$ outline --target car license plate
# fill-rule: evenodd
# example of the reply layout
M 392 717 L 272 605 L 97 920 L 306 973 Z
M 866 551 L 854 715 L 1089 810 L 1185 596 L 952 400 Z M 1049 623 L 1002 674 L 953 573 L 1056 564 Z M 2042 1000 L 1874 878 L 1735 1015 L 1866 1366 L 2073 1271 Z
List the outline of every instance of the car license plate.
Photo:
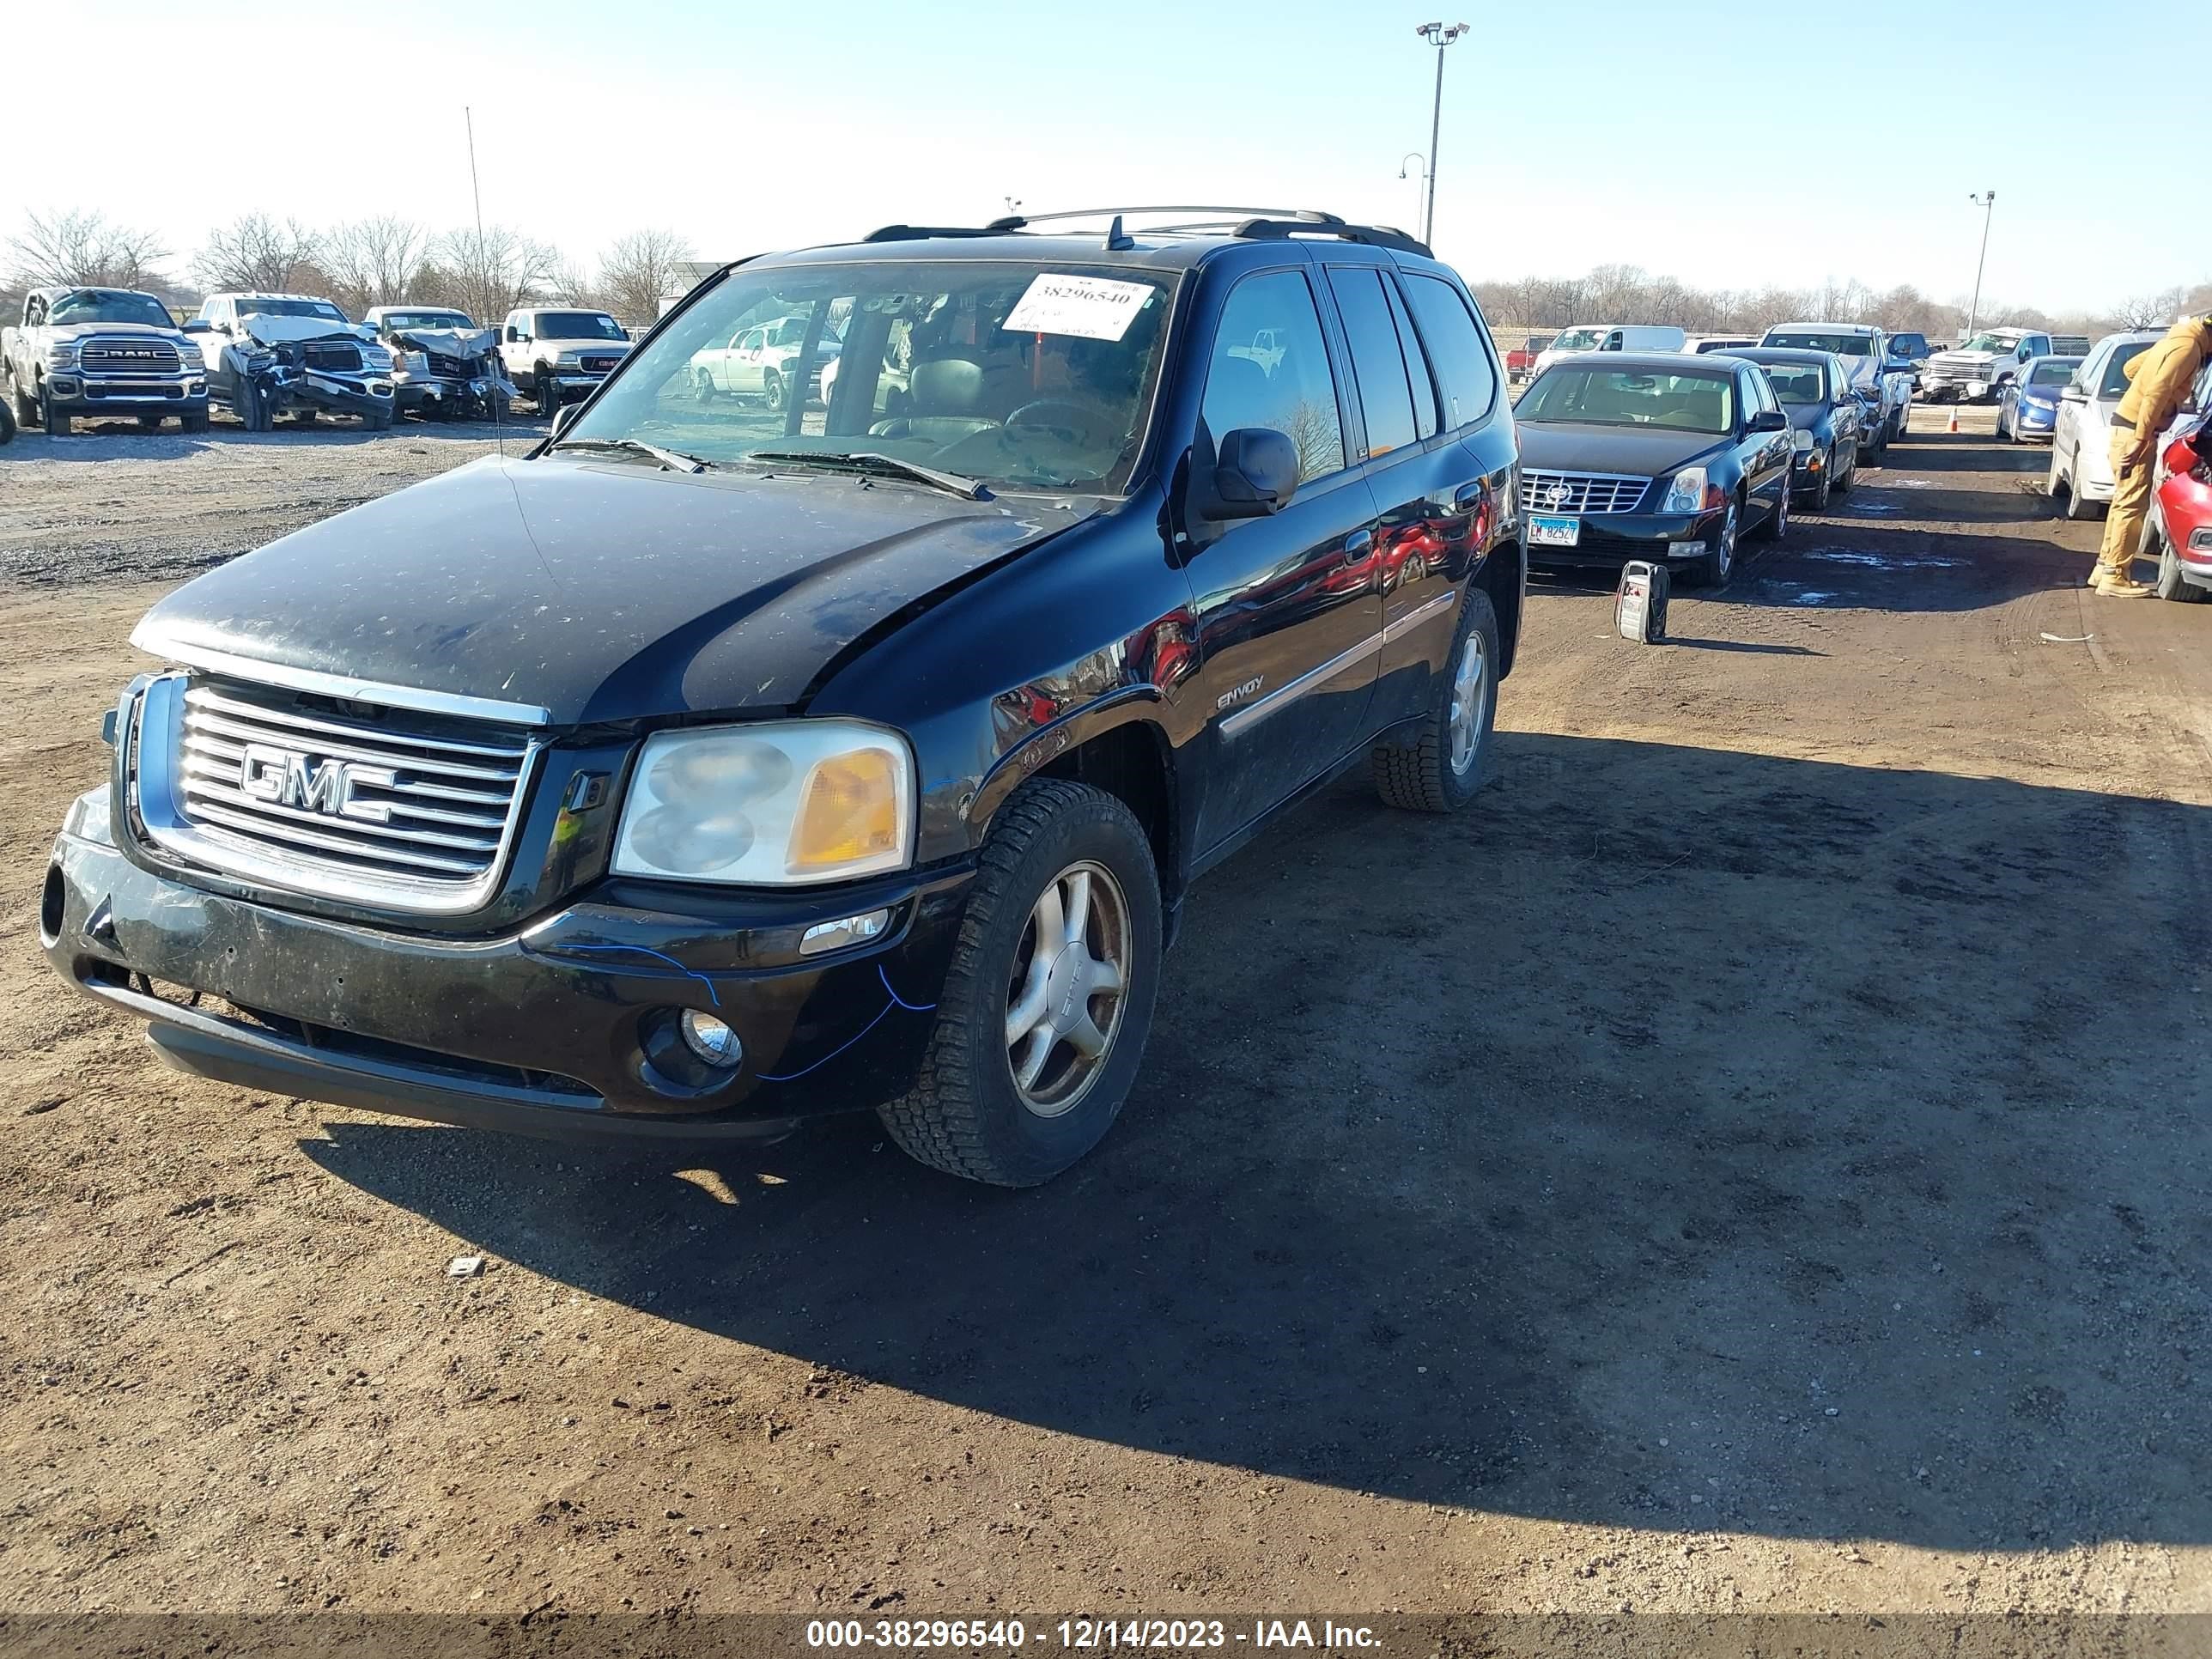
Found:
M 1532 545 L 1575 547 L 1579 542 L 1579 520 L 1573 517 L 1531 515 L 1529 539 Z

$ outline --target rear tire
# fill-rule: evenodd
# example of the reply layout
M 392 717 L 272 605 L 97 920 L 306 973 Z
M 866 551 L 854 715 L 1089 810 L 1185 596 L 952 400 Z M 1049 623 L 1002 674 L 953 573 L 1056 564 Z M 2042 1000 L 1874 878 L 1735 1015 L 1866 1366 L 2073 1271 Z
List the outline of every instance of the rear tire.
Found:
M 2087 521 L 2098 516 L 2097 504 L 2085 501 L 2075 479 L 2069 475 L 2067 480 L 2067 500 L 2062 514 L 2067 520 L 2073 522 Z
M 1162 933 L 1159 879 L 1146 834 L 1121 799 L 1066 779 L 1038 779 L 1022 787 L 1000 811 L 986 840 L 935 1010 L 935 1023 L 918 1077 L 906 1094 L 877 1109 L 890 1136 L 916 1161 L 958 1177 L 1015 1188 L 1041 1184 L 1073 1165 L 1102 1139 L 1126 1100 L 1141 1064 L 1159 972 Z M 1020 1006 L 1042 994 L 1083 995 L 1091 1031 L 1106 1018 L 1103 1047 L 1064 1103 L 1039 1098 L 1017 1085 L 1012 1048 L 1026 1043 L 1006 1035 Z M 1116 933 L 1066 942 L 1098 963 L 1118 957 L 1119 992 L 1059 986 L 1049 975 L 1035 975 L 1046 892 L 1063 893 L 1077 872 L 1083 871 L 1091 928 Z M 1046 1091 L 1064 1049 L 1068 1070 L 1085 1063 L 1077 1045 L 1044 1032 L 1053 1045 L 1030 1088 Z M 1054 897 L 1053 914 L 1071 915 L 1074 901 Z
M 2185 577 L 2176 550 L 2167 538 L 2160 533 L 2154 522 L 2147 527 L 2148 538 L 2156 543 L 2158 572 L 2154 582 L 2154 592 L 2160 599 L 2184 603 L 2202 603 L 2207 599 L 2207 590 L 2189 582 Z
M 1459 622 L 1416 743 L 1376 746 L 1370 761 L 1376 792 L 1386 805 L 1401 810 L 1434 812 L 1457 811 L 1470 804 L 1483 785 L 1494 728 L 1498 664 L 1502 660 L 1495 607 L 1485 589 L 1471 586 L 1462 601 Z
M 1786 536 L 1789 524 L 1790 501 L 1789 491 L 1785 486 L 1773 510 L 1752 533 L 1753 538 L 1764 544 L 1779 544 Z
M 703 367 L 695 370 L 693 377 L 693 392 L 695 401 L 703 404 L 714 401 L 717 394 L 711 372 Z

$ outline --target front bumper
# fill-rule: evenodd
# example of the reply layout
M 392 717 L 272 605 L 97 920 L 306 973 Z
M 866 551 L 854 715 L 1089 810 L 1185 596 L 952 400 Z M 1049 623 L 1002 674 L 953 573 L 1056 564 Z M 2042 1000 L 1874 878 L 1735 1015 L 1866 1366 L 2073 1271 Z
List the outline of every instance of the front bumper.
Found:
M 427 375 L 404 377 L 394 376 L 393 401 L 398 410 L 467 415 L 490 411 L 495 405 L 502 409 L 515 393 L 510 385 L 485 379 L 466 380 L 455 377 Z
M 1976 400 L 1990 396 L 1994 389 L 1993 380 L 1978 374 L 1958 371 L 1923 371 L 1917 388 L 1921 394 L 1932 402 L 1957 398 Z M 1986 373 L 1993 377 L 1996 371 L 1992 368 Z
M 1715 510 L 1694 514 L 1611 514 L 1581 517 L 1579 544 L 1571 548 L 1529 544 L 1528 556 L 1531 567 L 1547 568 L 1617 568 L 1629 561 L 1644 560 L 1663 563 L 1678 563 L 1704 556 L 1717 537 L 1724 512 Z
M 91 376 L 72 372 L 51 373 L 46 383 L 47 397 L 57 409 L 71 414 L 106 411 L 125 413 L 160 412 L 179 415 L 206 412 L 208 398 L 205 374 L 154 375 L 126 377 Z
M 2022 401 L 2015 404 L 2011 423 L 2014 431 L 2021 438 L 2039 437 L 2047 440 L 2053 435 L 2057 413 L 2055 406 L 2045 408 Z
M 919 1066 L 972 871 L 941 869 L 823 893 L 750 898 L 607 882 L 524 928 L 490 938 L 433 937 L 320 918 L 198 889 L 141 866 L 116 846 L 106 787 L 77 800 L 55 846 L 40 908 L 40 942 L 52 965 L 82 995 L 146 1022 L 156 1053 L 176 1068 L 250 1088 L 414 1117 L 565 1138 L 700 1140 L 772 1136 L 805 1116 L 868 1108 L 905 1091 Z M 702 1083 L 664 1037 L 676 1011 L 689 1008 L 723 1019 L 738 1033 L 745 1057 L 726 1079 Z M 890 925 L 870 943 L 809 958 L 796 949 L 807 926 L 879 908 L 891 911 Z
M 390 415 L 394 408 L 392 382 L 387 375 L 364 374 L 361 376 L 311 369 L 284 368 L 256 376 L 257 388 L 266 407 L 273 413 L 307 408 L 370 418 Z
M 1793 495 L 1812 495 L 1832 473 L 1832 452 L 1817 449 L 1808 452 L 1797 452 L 1793 454 L 1790 488 Z

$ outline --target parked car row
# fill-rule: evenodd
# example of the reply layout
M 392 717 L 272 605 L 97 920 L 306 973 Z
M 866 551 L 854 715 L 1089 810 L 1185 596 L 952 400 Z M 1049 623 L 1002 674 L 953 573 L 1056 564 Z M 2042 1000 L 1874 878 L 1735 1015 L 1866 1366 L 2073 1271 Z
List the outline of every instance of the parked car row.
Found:
M 545 416 L 596 389 L 631 347 L 623 327 L 608 313 L 578 307 L 529 307 L 509 313 L 500 330 L 480 328 L 465 313 L 445 307 L 375 307 L 357 324 L 328 298 L 262 291 L 210 294 L 192 319 L 179 326 L 157 297 L 125 289 L 49 287 L 28 292 L 18 322 L 0 331 L 0 386 L 15 418 L 60 436 L 79 418 L 129 415 L 150 429 L 173 417 L 188 431 L 204 430 L 211 407 L 227 409 L 251 430 L 269 430 L 280 416 L 310 424 L 325 414 L 351 416 L 376 429 L 410 412 L 428 418 L 504 419 L 520 388 Z

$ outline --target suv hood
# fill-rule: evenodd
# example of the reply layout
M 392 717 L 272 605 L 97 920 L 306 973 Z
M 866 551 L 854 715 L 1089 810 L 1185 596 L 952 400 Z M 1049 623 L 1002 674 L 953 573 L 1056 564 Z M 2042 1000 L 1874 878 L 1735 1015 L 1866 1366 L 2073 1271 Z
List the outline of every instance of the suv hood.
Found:
M 434 352 L 465 360 L 495 352 L 498 340 L 495 331 L 489 329 L 437 328 L 422 327 L 396 331 L 387 343 L 398 349 Z
M 132 638 L 150 652 L 190 659 L 196 649 L 356 679 L 543 707 L 556 726 L 704 712 L 791 708 L 830 659 L 913 600 L 1088 516 L 1084 506 L 968 501 L 902 483 L 829 473 L 736 471 L 678 476 L 638 463 L 557 457 L 530 461 L 482 460 L 320 522 L 201 576 L 159 602 Z
M 603 338 L 556 338 L 542 337 L 530 343 L 533 348 L 562 352 L 596 355 L 624 355 L 630 351 L 635 343 L 610 341 Z

